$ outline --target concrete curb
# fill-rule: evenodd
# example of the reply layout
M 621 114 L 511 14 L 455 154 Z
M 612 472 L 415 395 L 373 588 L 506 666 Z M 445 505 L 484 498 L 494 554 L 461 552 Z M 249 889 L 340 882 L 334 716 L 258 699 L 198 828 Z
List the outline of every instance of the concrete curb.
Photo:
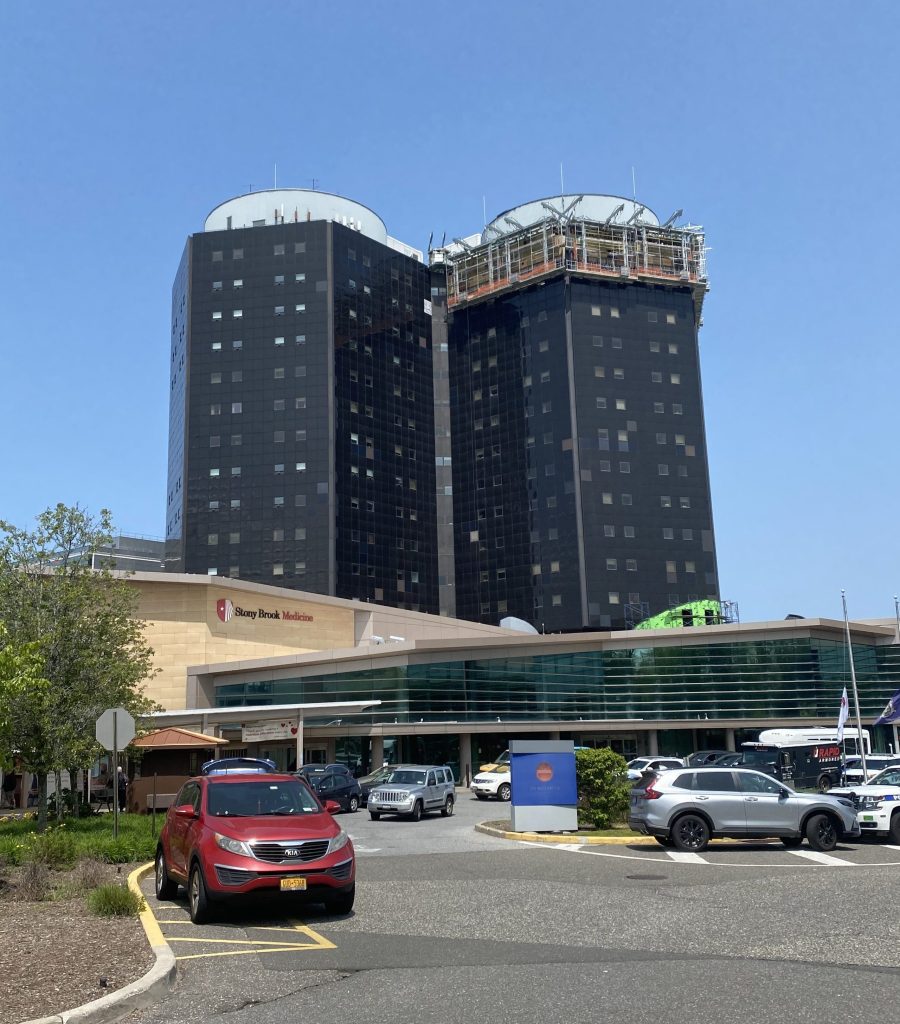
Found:
M 146 974 L 136 981 L 103 997 L 62 1013 L 25 1022 L 22 1024 L 111 1024 L 120 1020 L 135 1010 L 149 1007 L 161 999 L 174 985 L 176 966 L 174 953 L 163 937 L 158 924 L 151 911 L 146 906 L 140 915 L 141 924 L 157 960 Z M 127 883 L 131 890 L 142 897 L 138 881 L 155 867 L 152 861 L 138 868 L 129 875 Z
M 527 832 L 514 832 L 501 830 L 484 823 L 474 825 L 476 831 L 498 838 L 550 844 L 591 845 L 657 845 L 655 839 L 636 834 L 632 837 L 616 837 L 582 836 L 576 833 L 564 834 L 551 834 Z

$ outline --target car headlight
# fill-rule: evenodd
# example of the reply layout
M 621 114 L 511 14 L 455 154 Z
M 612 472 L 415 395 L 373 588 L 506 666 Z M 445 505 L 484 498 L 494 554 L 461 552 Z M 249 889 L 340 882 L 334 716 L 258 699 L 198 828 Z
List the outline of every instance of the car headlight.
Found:
M 349 834 L 342 828 L 337 836 L 333 837 L 330 841 L 329 849 L 329 853 L 333 853 L 341 849 L 346 846 L 350 839 Z
M 214 837 L 217 845 L 229 853 L 250 857 L 252 856 L 249 846 L 245 842 L 220 834 L 216 833 Z
M 873 810 L 878 808 L 880 804 L 880 798 L 871 795 L 869 796 L 863 796 L 860 801 L 859 805 L 859 809 L 864 810 Z

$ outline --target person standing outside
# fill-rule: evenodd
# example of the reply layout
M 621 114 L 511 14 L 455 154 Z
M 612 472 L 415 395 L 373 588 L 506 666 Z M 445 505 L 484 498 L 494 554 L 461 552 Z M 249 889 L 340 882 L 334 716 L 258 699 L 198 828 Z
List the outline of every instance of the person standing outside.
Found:
M 119 765 L 117 775 L 117 788 L 118 804 L 120 813 L 125 812 L 127 803 L 127 780 L 123 768 Z

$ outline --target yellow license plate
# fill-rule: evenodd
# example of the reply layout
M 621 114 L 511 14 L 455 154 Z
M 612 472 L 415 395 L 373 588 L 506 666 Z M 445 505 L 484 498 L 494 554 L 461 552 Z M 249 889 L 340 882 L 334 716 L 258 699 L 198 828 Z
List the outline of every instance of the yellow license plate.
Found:
M 303 877 L 298 877 L 296 878 L 282 878 L 280 881 L 280 890 L 305 890 L 307 887 L 307 879 Z

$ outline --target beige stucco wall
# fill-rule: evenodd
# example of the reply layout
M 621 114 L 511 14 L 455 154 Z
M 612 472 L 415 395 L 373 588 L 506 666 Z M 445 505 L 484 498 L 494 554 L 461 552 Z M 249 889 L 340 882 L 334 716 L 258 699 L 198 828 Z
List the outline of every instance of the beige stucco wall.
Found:
M 140 597 L 138 614 L 146 623 L 145 635 L 154 652 L 154 665 L 159 671 L 146 685 L 146 694 L 168 710 L 184 709 L 186 696 L 186 668 L 191 665 L 249 660 L 338 647 L 351 647 L 355 645 L 353 609 L 290 597 L 274 588 L 262 588 L 262 592 L 204 583 L 170 582 L 161 574 L 152 580 L 131 578 L 130 584 L 138 590 Z M 235 613 L 228 622 L 221 622 L 216 607 L 219 599 L 230 599 L 234 606 L 250 611 L 293 612 L 311 616 L 312 621 L 242 617 Z

